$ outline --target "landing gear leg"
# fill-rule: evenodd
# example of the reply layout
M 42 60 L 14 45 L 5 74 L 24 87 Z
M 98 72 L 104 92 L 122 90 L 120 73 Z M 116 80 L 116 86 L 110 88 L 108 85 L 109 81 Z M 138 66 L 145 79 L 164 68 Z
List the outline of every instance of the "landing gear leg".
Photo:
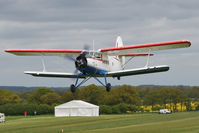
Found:
M 82 75 L 78 75 L 76 80 L 75 85 L 73 83 L 70 87 L 70 89 L 73 94 L 76 90 L 76 88 L 77 88 L 90 79 L 91 77 L 87 77 L 84 79 L 78 84 L 79 76 L 80 76 Z M 111 89 L 111 84 L 109 83 L 107 83 L 106 74 L 104 74 L 105 84 L 100 81 L 97 77 L 93 77 L 95 79 L 101 84 L 103 84 L 101 85 L 105 87 L 107 92 L 109 92 Z
M 104 75 L 105 83 L 105 84 L 100 81 L 97 77 L 92 77 L 95 79 L 103 86 L 105 87 L 107 92 L 109 92 L 111 89 L 111 84 L 109 83 L 107 83 L 106 74 Z
M 110 92 L 111 88 L 111 84 L 109 83 L 107 83 L 106 73 L 104 76 L 106 86 L 104 87 L 106 87 L 106 91 L 109 92 Z
M 70 89 L 73 94 L 76 90 L 76 88 L 77 88 L 90 79 L 92 77 L 88 77 L 84 79 L 78 84 L 79 77 L 77 77 L 75 84 L 76 85 L 72 84 L 70 87 Z

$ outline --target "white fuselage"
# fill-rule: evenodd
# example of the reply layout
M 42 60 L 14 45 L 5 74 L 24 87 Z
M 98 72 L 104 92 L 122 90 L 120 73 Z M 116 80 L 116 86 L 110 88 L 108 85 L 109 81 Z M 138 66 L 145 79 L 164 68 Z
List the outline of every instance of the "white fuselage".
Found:
M 117 71 L 122 69 L 122 64 L 120 60 L 122 60 L 117 57 L 118 56 L 108 56 L 108 60 L 105 60 L 93 58 L 87 58 L 88 64 L 88 65 L 96 68 L 99 69 L 107 71 Z
M 106 75 L 107 72 L 118 71 L 122 70 L 125 62 L 125 57 L 113 56 L 106 55 L 102 55 L 102 53 L 98 52 L 101 50 L 96 51 L 92 50 L 91 51 L 87 51 L 85 52 L 86 54 L 87 65 L 84 67 L 83 68 L 79 67 L 78 68 L 83 74 L 98 75 Z M 122 47 L 123 47 L 123 43 L 121 38 L 122 37 L 118 36 L 116 42 L 115 48 Z M 81 63 L 80 64 L 81 66 Z

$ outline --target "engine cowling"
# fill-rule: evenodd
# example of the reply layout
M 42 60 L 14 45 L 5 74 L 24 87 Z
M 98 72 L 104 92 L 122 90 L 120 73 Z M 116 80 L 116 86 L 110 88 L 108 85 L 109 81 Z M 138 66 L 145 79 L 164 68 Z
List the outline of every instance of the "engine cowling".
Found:
M 85 56 L 81 54 L 81 55 L 76 58 L 75 64 L 76 68 L 80 69 L 83 68 L 87 67 L 87 60 Z

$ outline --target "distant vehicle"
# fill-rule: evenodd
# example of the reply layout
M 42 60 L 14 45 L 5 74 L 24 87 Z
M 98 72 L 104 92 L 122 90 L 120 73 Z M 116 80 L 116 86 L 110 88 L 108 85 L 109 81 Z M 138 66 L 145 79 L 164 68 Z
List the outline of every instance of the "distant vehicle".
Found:
M 0 113 L 0 122 L 5 122 L 5 117 L 4 113 Z
M 159 115 L 160 114 L 172 114 L 170 113 L 172 112 L 167 109 L 160 109 Z
M 120 36 L 118 36 L 115 47 L 98 49 L 97 51 L 93 50 L 88 50 L 88 48 L 84 50 L 82 49 L 67 49 L 63 50 L 41 49 L 8 49 L 4 51 L 6 52 L 21 56 L 42 56 L 43 71 L 25 71 L 24 73 L 39 77 L 49 77 L 72 78 L 76 79 L 76 83 L 71 85 L 71 91 L 75 93 L 76 89 L 91 78 L 93 78 L 105 87 L 107 91 L 111 91 L 111 84 L 107 82 L 107 77 L 117 78 L 119 81 L 121 77 L 126 76 L 152 73 L 168 71 L 170 67 L 166 65 L 156 66 L 149 66 L 149 56 L 152 56 L 151 52 L 155 51 L 173 49 L 190 47 L 192 42 L 185 40 L 168 42 L 156 43 L 144 44 L 136 45 L 124 46 L 122 40 Z M 76 69 L 74 73 L 56 72 L 47 72 L 45 68 L 44 59 L 43 61 L 43 56 L 58 56 L 70 59 L 70 60 L 74 61 Z M 124 69 L 126 65 L 129 61 L 135 57 L 139 57 L 140 56 L 148 56 L 148 58 L 145 66 L 140 68 L 132 69 Z M 105 83 L 99 80 L 98 77 L 104 78 Z M 129 59 L 125 61 L 125 57 L 129 57 Z M 84 79 L 79 83 L 78 84 L 79 79 Z

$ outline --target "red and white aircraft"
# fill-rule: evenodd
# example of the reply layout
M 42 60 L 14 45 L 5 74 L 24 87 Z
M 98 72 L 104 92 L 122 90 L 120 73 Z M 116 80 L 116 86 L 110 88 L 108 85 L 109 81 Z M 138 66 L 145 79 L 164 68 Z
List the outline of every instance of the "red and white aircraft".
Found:
M 76 70 L 78 70 L 74 73 L 54 72 L 46 72 L 44 63 L 43 62 L 44 70 L 42 71 L 26 71 L 23 73 L 41 77 L 51 77 L 72 78 L 76 78 L 76 83 L 71 85 L 71 91 L 73 92 L 81 85 L 87 81 L 91 78 L 95 79 L 106 88 L 107 92 L 111 90 L 111 84 L 107 82 L 107 77 L 115 77 L 120 81 L 120 77 L 134 75 L 151 73 L 168 71 L 170 67 L 166 65 L 156 66 L 148 66 L 149 55 L 152 56 L 151 52 L 154 51 L 171 49 L 180 48 L 190 47 L 191 42 L 186 40 L 167 42 L 158 43 L 144 44 L 139 45 L 123 46 L 122 38 L 118 35 L 116 42 L 116 46 L 112 48 L 97 49 L 97 51 L 91 50 L 53 50 L 39 49 L 35 50 L 31 49 L 8 49 L 4 51 L 6 52 L 21 56 L 58 56 L 71 59 L 75 62 Z M 141 68 L 131 69 L 124 70 L 125 65 L 134 57 L 138 56 L 148 56 L 148 59 L 145 67 Z M 102 77 L 105 79 L 105 83 L 101 82 L 97 77 Z M 80 78 L 83 79 L 79 84 L 78 82 Z M 125 57 L 130 57 L 126 62 Z

